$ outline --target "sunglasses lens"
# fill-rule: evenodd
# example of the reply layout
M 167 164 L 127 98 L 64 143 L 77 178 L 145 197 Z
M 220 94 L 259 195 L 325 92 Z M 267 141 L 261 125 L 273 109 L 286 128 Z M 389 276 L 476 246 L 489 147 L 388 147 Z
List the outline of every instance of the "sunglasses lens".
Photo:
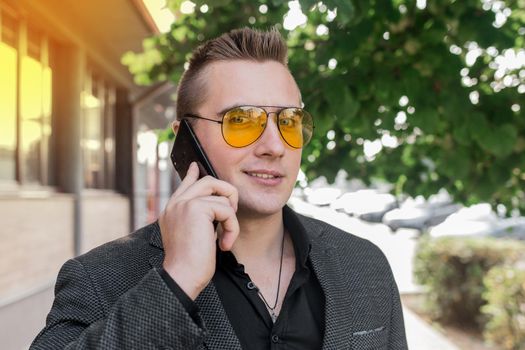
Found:
M 288 108 L 281 111 L 279 118 L 279 129 L 283 138 L 291 147 L 298 148 L 304 147 L 311 139 L 313 131 L 313 119 L 309 113 L 299 108 Z
M 256 141 L 263 132 L 266 120 L 264 110 L 256 107 L 238 107 L 229 111 L 224 115 L 222 127 L 223 137 L 228 144 L 234 147 L 244 147 Z
M 250 106 L 238 107 L 226 112 L 223 119 L 222 130 L 225 141 L 230 145 L 234 147 L 245 147 L 256 141 L 264 131 L 267 120 L 266 112 L 262 108 Z M 310 114 L 302 109 L 298 108 L 286 108 L 280 112 L 278 120 L 280 133 L 287 144 L 295 148 L 302 148 L 310 141 L 313 131 L 313 120 Z

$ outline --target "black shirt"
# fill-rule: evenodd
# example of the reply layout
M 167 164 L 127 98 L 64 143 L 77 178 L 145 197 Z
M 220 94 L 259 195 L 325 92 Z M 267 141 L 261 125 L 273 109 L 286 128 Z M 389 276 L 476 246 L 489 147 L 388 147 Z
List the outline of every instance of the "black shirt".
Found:
M 242 348 L 251 350 L 266 349 L 282 350 L 287 349 L 321 349 L 324 332 L 324 296 L 320 285 L 314 273 L 309 260 L 310 244 L 305 231 L 293 212 L 286 206 L 283 210 L 284 225 L 291 236 L 293 242 L 296 260 L 296 268 L 286 292 L 283 305 L 275 324 L 273 323 L 265 305 L 259 296 L 243 266 L 239 264 L 231 252 L 223 252 L 217 249 L 217 268 L 213 279 L 216 289 L 232 326 L 241 344 Z M 161 275 L 183 304 L 188 312 L 193 316 L 198 311 L 198 307 L 176 284 L 163 269 Z

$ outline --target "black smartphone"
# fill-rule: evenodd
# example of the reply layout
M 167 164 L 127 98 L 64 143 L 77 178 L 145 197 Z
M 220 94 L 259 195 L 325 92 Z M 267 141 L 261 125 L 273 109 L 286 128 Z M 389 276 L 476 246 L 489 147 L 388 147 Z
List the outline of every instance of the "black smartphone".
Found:
M 181 179 L 184 179 L 191 163 L 193 161 L 197 162 L 199 169 L 199 178 L 209 175 L 218 178 L 199 141 L 190 125 L 186 119 L 181 120 L 181 121 L 171 153 L 171 159 L 173 164 Z
M 199 179 L 207 175 L 210 175 L 216 178 L 218 178 L 199 141 L 191 126 L 185 118 L 180 123 L 174 144 L 170 156 L 173 164 L 182 181 L 185 177 L 190 165 L 193 161 L 197 162 L 199 169 Z M 217 229 L 218 222 L 214 220 L 214 228 Z

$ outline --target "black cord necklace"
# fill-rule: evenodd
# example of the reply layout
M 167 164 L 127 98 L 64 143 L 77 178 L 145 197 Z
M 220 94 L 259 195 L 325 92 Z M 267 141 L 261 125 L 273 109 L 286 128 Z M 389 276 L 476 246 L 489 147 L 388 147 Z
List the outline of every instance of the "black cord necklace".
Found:
M 283 236 L 281 248 L 281 255 L 278 280 L 277 293 L 274 305 L 271 307 L 266 300 L 260 291 L 258 287 L 257 288 L 257 292 L 262 299 L 264 303 L 268 309 L 269 310 L 272 321 L 274 324 L 276 321 L 278 316 L 275 311 L 276 308 L 278 303 L 279 297 L 280 288 L 282 271 L 283 262 L 284 250 L 285 234 L 283 230 Z

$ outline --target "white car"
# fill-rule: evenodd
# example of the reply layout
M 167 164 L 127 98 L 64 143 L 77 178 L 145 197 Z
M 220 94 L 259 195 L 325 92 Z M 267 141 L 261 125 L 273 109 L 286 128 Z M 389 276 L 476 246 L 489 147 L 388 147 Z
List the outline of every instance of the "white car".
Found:
M 342 191 L 340 189 L 331 187 L 322 187 L 314 189 L 308 188 L 304 190 L 304 194 L 308 203 L 319 206 L 327 206 L 334 202 L 341 194 Z
M 344 211 L 347 215 L 358 217 L 364 220 L 374 222 L 381 222 L 381 219 L 386 212 L 398 206 L 397 200 L 392 194 L 384 193 L 378 193 L 377 190 L 371 189 L 365 189 L 352 192 L 348 192 L 344 194 L 336 200 L 330 205 L 331 208 L 338 211 Z
M 422 232 L 430 227 L 438 224 L 444 221 L 447 217 L 460 209 L 461 205 L 455 204 L 448 200 L 426 201 L 421 197 L 414 200 L 410 199 L 403 203 L 400 208 L 391 210 L 384 215 L 382 222 L 391 228 L 394 232 L 400 228 L 411 228 L 416 229 Z
M 459 210 L 458 212 L 450 216 L 442 223 L 432 228 L 428 233 L 433 237 L 455 236 L 460 237 L 488 237 L 511 238 L 525 240 L 525 217 L 499 218 L 492 210 L 489 204 L 483 203 Z

